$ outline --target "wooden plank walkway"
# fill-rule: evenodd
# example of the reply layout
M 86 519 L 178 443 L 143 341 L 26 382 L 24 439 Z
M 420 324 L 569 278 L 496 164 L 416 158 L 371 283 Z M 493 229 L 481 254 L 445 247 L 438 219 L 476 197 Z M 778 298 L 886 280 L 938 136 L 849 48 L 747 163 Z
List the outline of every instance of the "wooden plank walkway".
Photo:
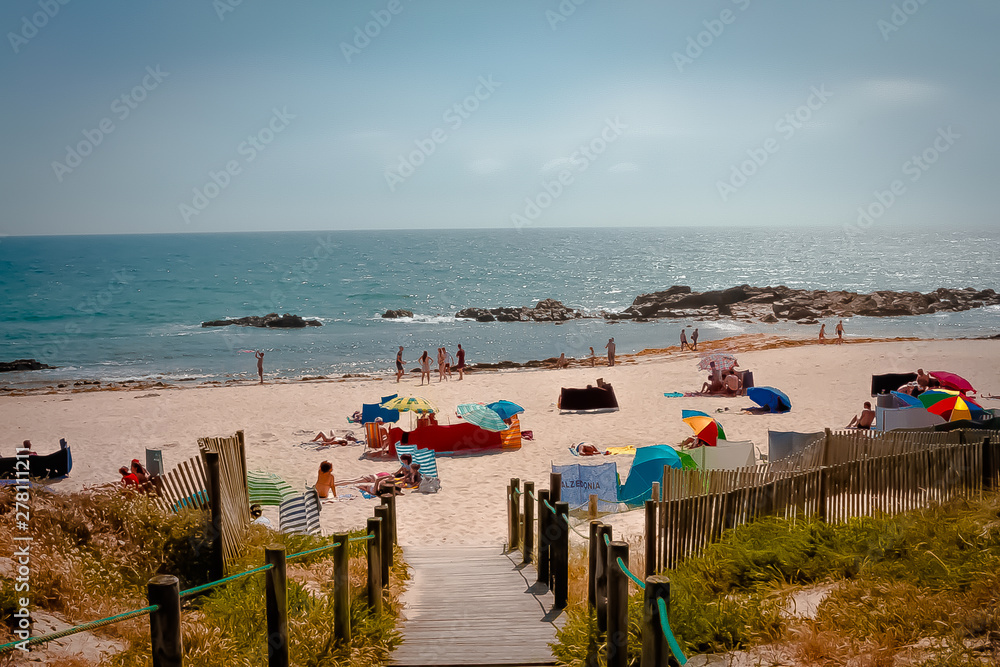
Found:
M 532 565 L 522 566 L 520 552 L 512 552 L 508 558 L 499 546 L 415 546 L 403 548 L 404 558 L 410 567 L 411 578 L 402 597 L 404 620 L 400 627 L 404 642 L 392 654 L 392 663 L 401 667 L 429 666 L 536 666 L 557 664 L 548 644 L 554 641 L 556 626 L 563 621 L 564 614 L 551 611 L 553 599 L 544 586 L 535 586 L 536 571 Z

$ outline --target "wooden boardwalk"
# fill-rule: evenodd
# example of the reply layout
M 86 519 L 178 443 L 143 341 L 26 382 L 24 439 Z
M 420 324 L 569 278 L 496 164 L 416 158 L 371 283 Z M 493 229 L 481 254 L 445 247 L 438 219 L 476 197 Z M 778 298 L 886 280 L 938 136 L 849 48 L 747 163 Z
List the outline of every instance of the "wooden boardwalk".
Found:
M 399 666 L 428 666 L 554 665 L 556 661 L 548 645 L 554 641 L 556 626 L 564 618 L 560 612 L 551 612 L 553 599 L 544 586 L 535 584 L 536 574 L 534 567 L 520 565 L 521 553 L 514 551 L 507 557 L 499 546 L 416 546 L 403 548 L 404 557 L 411 570 L 411 579 L 403 596 L 405 620 L 400 627 L 404 640 L 392 655 L 392 663 Z

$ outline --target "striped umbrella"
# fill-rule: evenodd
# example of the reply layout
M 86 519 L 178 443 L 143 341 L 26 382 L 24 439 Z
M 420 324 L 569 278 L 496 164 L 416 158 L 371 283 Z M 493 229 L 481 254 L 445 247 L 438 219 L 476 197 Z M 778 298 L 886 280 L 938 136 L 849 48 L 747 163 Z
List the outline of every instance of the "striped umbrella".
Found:
M 503 431 L 510 428 L 503 420 L 497 412 L 481 404 L 473 403 L 460 404 L 457 409 L 458 415 L 468 422 L 476 425 L 485 430 L 497 432 Z
M 917 397 L 929 412 L 940 416 L 949 422 L 953 421 L 973 419 L 983 414 L 984 410 L 970 398 L 962 395 L 958 391 L 942 390 L 925 391 Z
M 720 371 L 727 371 L 738 365 L 735 356 L 729 353 L 719 352 L 710 352 L 702 355 L 698 365 L 698 370 L 709 370 L 713 362 Z
M 711 446 L 716 446 L 719 439 L 725 440 L 726 436 L 722 425 L 716 420 L 705 413 L 699 411 L 687 410 L 682 410 L 682 420 L 692 428 L 698 438 Z
M 396 397 L 382 404 L 382 407 L 389 410 L 405 411 L 414 412 L 418 414 L 424 414 L 435 413 L 439 411 L 437 407 L 429 400 L 421 397 Z
M 274 473 L 257 470 L 247 471 L 247 480 L 250 504 L 254 504 L 279 506 L 285 499 L 296 494 L 295 490 L 282 478 Z

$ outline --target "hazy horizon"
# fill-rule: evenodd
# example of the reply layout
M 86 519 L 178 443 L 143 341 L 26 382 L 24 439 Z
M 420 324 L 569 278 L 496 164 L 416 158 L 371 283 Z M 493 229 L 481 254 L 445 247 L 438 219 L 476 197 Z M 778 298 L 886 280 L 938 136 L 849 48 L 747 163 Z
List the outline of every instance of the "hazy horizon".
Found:
M 1000 61 L 1000 7 L 985 0 L 948 4 L 917 0 L 766 5 L 755 0 L 717 0 L 672 6 L 636 1 L 552 0 L 481 5 L 380 0 L 324 7 L 295 1 L 278 6 L 226 0 L 187 6 L 137 4 L 114 0 L 99 6 L 53 0 L 19 0 L 0 7 L 7 49 L 0 62 L 5 98 L 2 234 L 32 235 L 352 230 L 753 226 L 807 229 L 988 229 L 995 225 L 999 102 L 995 63 Z

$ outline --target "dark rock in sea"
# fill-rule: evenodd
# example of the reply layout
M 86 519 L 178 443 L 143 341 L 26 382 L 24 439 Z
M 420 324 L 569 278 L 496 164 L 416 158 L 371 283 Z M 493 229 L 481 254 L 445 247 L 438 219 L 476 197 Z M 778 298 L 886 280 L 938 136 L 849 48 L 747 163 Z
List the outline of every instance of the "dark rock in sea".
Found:
M 504 307 L 487 309 L 474 307 L 461 310 L 456 313 L 456 318 L 465 319 L 470 319 L 482 322 L 498 321 L 503 322 L 526 322 L 530 321 L 541 322 L 560 322 L 586 317 L 582 312 L 569 308 L 557 300 L 551 299 L 540 300 L 534 307 Z
M 31 370 L 53 369 L 57 368 L 40 362 L 34 359 L 20 359 L 10 362 L 0 362 L 0 372 L 24 371 Z
M 297 315 L 270 313 L 264 316 L 251 316 L 234 319 L 217 320 L 202 322 L 202 327 L 212 327 L 233 325 L 263 328 L 304 328 L 308 326 L 323 326 L 318 320 L 306 320 Z
M 382 318 L 394 319 L 404 317 L 413 317 L 413 312 L 408 310 L 402 309 L 397 310 L 387 310 L 382 316 Z

